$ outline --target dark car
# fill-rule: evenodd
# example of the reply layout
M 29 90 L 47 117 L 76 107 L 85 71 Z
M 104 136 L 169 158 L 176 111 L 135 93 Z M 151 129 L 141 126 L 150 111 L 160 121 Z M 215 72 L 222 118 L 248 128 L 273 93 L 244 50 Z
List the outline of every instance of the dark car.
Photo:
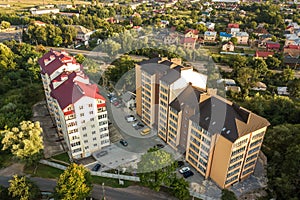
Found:
M 121 139 L 120 142 L 123 146 L 128 146 L 127 140 L 126 142 L 124 139 Z
M 138 123 L 134 123 L 132 126 L 136 129 L 134 130 L 138 130 L 144 127 L 144 124 L 140 122 L 136 122 Z
M 100 169 L 101 165 L 100 164 L 96 164 L 92 169 L 92 171 L 98 171 Z
M 187 178 L 194 175 L 194 173 L 193 172 L 189 170 L 189 171 L 184 172 L 183 175 L 184 178 Z
M 182 161 L 177 161 L 177 166 L 181 168 L 183 165 L 184 167 L 184 162 Z
M 159 149 L 164 148 L 164 145 L 162 144 L 156 144 L 156 147 Z

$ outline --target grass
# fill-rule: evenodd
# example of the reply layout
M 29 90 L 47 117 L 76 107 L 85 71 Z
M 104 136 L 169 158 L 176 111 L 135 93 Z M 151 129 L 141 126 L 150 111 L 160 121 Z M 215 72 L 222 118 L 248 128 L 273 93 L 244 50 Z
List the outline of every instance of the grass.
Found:
M 11 154 L 10 154 L 6 152 L 1 152 L 0 155 L 0 168 L 4 168 L 9 166 L 13 164 L 14 162 L 14 161 Z
M 62 161 L 68 163 L 70 163 L 70 160 L 68 159 L 70 159 L 67 153 L 66 152 L 61 154 L 59 154 L 51 157 L 54 159 Z
M 63 173 L 63 171 L 59 169 L 42 164 L 38 164 L 36 171 L 35 170 L 34 168 L 35 167 L 26 167 L 24 170 L 24 171 L 26 174 L 30 174 L 35 177 L 50 178 L 54 179 L 58 178 L 61 173 Z M 33 172 L 35 171 L 35 173 Z
M 62 172 L 63 174 L 63 171 L 59 169 L 48 166 L 43 164 L 39 164 L 36 170 L 33 168 L 35 167 L 27 167 L 23 170 L 26 174 L 30 174 L 34 177 L 49 178 L 53 179 L 57 179 Z M 108 186 L 116 188 L 124 188 L 133 185 L 139 184 L 140 183 L 129 181 L 122 180 L 124 181 L 124 185 L 119 185 L 119 181 L 118 179 L 114 179 L 96 176 L 92 176 L 92 181 L 94 184 L 98 184 L 102 185 L 103 182 L 106 185 L 104 186 Z
M 125 188 L 132 185 L 136 185 L 140 183 L 136 182 L 123 180 L 124 184 L 125 185 L 120 185 L 119 182 L 119 180 L 117 179 L 106 178 L 98 176 L 92 176 L 92 181 L 95 185 L 96 184 L 102 185 L 103 182 L 105 186 L 109 186 L 115 188 Z

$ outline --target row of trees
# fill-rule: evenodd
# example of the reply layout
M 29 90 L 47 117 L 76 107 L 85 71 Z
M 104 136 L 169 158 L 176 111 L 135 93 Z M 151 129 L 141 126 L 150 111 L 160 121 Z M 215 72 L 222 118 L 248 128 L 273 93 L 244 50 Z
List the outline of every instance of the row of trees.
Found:
M 73 163 L 62 173 L 58 179 L 56 187 L 54 189 L 54 193 L 53 197 L 57 200 L 71 200 L 69 199 L 83 200 L 91 194 L 92 189 L 91 174 L 84 166 L 75 164 Z M 41 198 L 41 192 L 36 184 L 27 177 L 25 176 L 21 176 L 15 175 L 10 181 L 9 187 L 7 188 L 0 186 L 0 199 L 11 200 L 35 200 Z

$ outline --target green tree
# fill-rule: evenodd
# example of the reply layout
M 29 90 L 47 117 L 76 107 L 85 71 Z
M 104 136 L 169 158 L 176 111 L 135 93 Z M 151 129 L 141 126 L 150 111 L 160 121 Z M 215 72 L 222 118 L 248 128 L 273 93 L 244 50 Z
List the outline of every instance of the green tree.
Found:
M 298 98 L 300 98 L 300 79 L 298 78 L 299 79 L 295 79 L 288 82 L 288 91 L 291 97 Z
M 238 45 L 237 44 L 238 41 L 236 37 L 232 37 L 230 40 L 234 45 Z
M 237 200 L 237 198 L 233 192 L 228 190 L 229 189 L 223 189 L 222 192 L 221 200 Z
M 11 26 L 10 22 L 4 21 L 5 20 L 1 21 L 1 29 L 5 29 L 10 28 L 10 24 Z
M 278 69 L 280 67 L 281 63 L 281 62 L 278 58 L 271 56 L 270 56 L 266 59 L 266 63 L 269 69 Z
M 76 61 L 81 64 L 85 61 L 85 56 L 82 54 L 77 54 L 75 57 Z
M 2 43 L 0 43 L 0 72 L 1 70 L 14 69 L 16 65 L 16 63 L 14 61 L 15 56 L 11 49 Z
M 170 186 L 173 179 L 176 176 L 174 172 L 176 168 L 176 164 L 174 162 L 173 156 L 169 153 L 163 150 L 159 150 L 156 148 L 150 148 L 146 154 L 142 155 L 141 160 L 138 164 L 138 172 L 141 173 L 140 177 L 141 183 L 147 186 L 156 191 L 159 191 L 162 185 Z
M 282 73 L 280 75 L 282 81 L 287 82 L 293 80 L 295 77 L 295 71 L 293 69 L 287 68 L 285 69 L 284 69 Z
M 81 200 L 89 196 L 91 192 L 92 188 L 91 177 L 90 172 L 82 165 L 78 165 L 74 163 L 72 163 L 59 177 L 58 182 L 57 180 L 57 185 L 55 188 L 55 199 L 64 200 L 72 200 L 74 199 Z
M 174 196 L 181 200 L 186 200 L 190 199 L 189 187 L 189 183 L 184 179 L 182 178 L 178 178 L 176 177 L 171 184 L 171 189 Z
M 242 91 L 245 97 L 248 96 L 249 90 L 252 86 L 253 87 L 256 82 L 257 82 L 258 78 L 256 70 L 246 67 L 242 68 L 240 68 L 237 73 L 237 80 L 240 85 L 241 85 L 242 89 Z
M 35 122 L 33 123 L 30 121 L 22 121 L 19 126 L 20 127 L 13 127 L 12 129 L 8 129 L 6 126 L 4 131 L 0 131 L 0 134 L 4 136 L 2 140 L 3 147 L 2 150 L 10 149 L 11 153 L 18 158 L 22 160 L 25 160 L 28 164 L 32 164 L 34 163 L 41 158 L 42 151 L 44 147 L 43 144 L 43 140 L 41 135 L 42 131 L 42 129 L 40 126 L 39 122 Z
M 30 180 L 26 176 L 22 176 L 14 175 L 12 180 L 9 181 L 10 183 L 8 190 L 10 195 L 15 198 L 21 200 L 35 200 L 40 198 L 41 194 L 38 187 Z
M 113 58 L 113 57 L 117 56 L 118 52 L 121 48 L 121 45 L 115 41 L 110 39 L 107 39 L 106 41 L 102 43 L 105 50 L 109 56 Z
M 143 22 L 142 18 L 138 16 L 134 16 L 132 19 L 132 22 L 134 26 L 140 26 Z

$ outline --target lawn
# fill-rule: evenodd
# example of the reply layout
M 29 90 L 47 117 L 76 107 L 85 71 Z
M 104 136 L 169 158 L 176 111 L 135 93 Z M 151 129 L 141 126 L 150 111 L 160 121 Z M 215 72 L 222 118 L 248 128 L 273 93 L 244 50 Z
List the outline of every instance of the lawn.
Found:
M 68 163 L 70 163 L 70 160 L 68 159 L 70 159 L 67 153 L 66 152 L 61 154 L 59 154 L 51 157 L 54 159 L 62 161 Z
M 34 174 L 34 167 L 26 167 L 24 170 L 24 171 L 26 174 L 30 174 L 35 177 L 50 178 L 55 179 L 59 177 L 59 176 L 63 171 L 59 169 L 51 167 L 46 165 L 40 164 L 38 164 L 38 166 Z

